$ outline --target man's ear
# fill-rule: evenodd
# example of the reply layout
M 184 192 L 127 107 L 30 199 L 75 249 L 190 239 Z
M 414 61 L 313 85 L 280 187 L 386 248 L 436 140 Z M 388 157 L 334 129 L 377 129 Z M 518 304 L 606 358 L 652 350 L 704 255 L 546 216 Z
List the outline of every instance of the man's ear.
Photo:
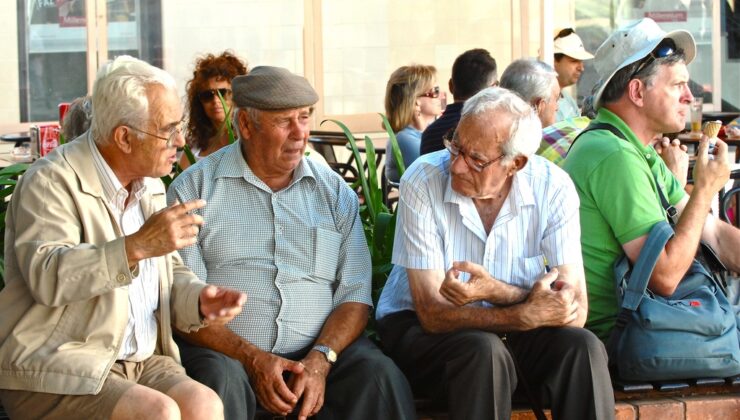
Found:
M 112 143 L 122 151 L 123 153 L 128 154 L 132 152 L 133 148 L 132 141 L 138 141 L 136 134 L 125 125 L 120 125 L 115 128 L 112 134 Z
M 453 96 L 454 98 L 455 94 L 455 88 L 454 83 L 451 77 L 448 82 L 448 88 L 450 92 Z
M 518 155 L 512 160 L 514 172 L 516 172 L 522 169 L 526 165 L 528 161 L 528 157 L 527 157 L 523 155 Z
M 636 106 L 641 107 L 644 105 L 644 93 L 646 88 L 646 84 L 641 80 L 636 78 L 629 81 L 627 88 L 627 92 L 629 100 L 635 104 Z
M 239 109 L 237 117 L 237 131 L 238 129 L 241 136 L 241 138 L 246 140 L 250 138 L 254 128 L 252 124 L 250 124 L 249 118 L 246 111 Z
M 533 105 L 539 117 L 540 116 L 541 116 L 544 109 L 546 105 L 546 100 L 543 98 L 538 98 L 535 101 Z

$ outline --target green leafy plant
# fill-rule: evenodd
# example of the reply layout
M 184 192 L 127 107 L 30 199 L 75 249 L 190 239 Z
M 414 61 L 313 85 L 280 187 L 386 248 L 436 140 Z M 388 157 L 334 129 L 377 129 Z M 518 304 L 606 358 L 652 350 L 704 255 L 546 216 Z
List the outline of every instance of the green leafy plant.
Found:
M 4 286 L 4 254 L 5 220 L 8 202 L 7 199 L 13 192 L 20 176 L 25 173 L 30 165 L 25 163 L 17 163 L 0 170 L 0 247 L 3 251 L 0 255 L 0 291 Z
M 365 161 L 357 146 L 357 140 L 346 125 L 337 120 L 330 119 L 321 122 L 331 122 L 339 126 L 348 141 L 359 174 L 358 179 L 353 187 L 361 193 L 363 199 L 360 208 L 360 216 L 372 263 L 372 298 L 374 307 L 377 307 L 378 300 L 392 268 L 391 261 L 396 220 L 396 215 L 387 205 L 384 199 L 383 188 L 376 163 L 376 151 L 369 136 L 364 136 L 365 150 Z M 401 176 L 405 170 L 403 160 L 396 137 L 385 115 L 379 114 L 383 121 L 383 125 L 390 140 L 391 148 L 387 156 L 395 160 Z M 374 310 L 368 324 L 367 333 L 372 339 L 377 339 Z

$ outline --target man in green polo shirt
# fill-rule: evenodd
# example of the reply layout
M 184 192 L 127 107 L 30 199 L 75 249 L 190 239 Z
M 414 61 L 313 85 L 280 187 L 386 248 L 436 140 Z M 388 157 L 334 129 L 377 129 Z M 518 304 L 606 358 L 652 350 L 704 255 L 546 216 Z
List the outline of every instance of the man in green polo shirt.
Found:
M 633 263 L 637 258 L 650 230 L 655 223 L 666 219 L 666 213 L 661 204 L 657 188 L 661 189 L 668 200 L 678 211 L 679 218 L 675 228 L 676 234 L 668 243 L 658 261 L 648 286 L 654 293 L 665 296 L 671 295 L 690 265 L 700 240 L 705 240 L 717 251 L 722 262 L 733 271 L 740 271 L 740 230 L 709 215 L 711 199 L 729 179 L 729 166 L 726 143 L 717 140 L 715 155 L 709 156 L 706 136 L 700 142 L 694 175 L 694 187 L 691 196 L 686 195 L 677 180 L 649 144 L 658 134 L 683 130 L 692 95 L 688 87 L 689 76 L 687 65 L 695 56 L 696 48 L 692 35 L 682 30 L 666 33 L 647 17 L 616 30 L 598 49 L 594 61 L 601 85 L 593 97 L 598 114 L 592 123 L 607 123 L 616 128 L 621 136 L 604 129 L 590 131 L 581 136 L 571 148 L 563 167 L 572 177 L 581 201 L 582 248 L 589 301 L 589 313 L 586 325 L 604 341 L 608 338 L 618 311 L 612 267 L 618 257 L 625 253 Z

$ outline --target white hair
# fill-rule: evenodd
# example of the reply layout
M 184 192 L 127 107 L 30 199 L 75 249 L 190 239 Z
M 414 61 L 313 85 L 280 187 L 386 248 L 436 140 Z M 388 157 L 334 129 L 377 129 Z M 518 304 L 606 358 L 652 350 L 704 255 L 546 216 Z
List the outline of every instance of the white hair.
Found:
M 548 103 L 551 100 L 553 85 L 557 83 L 557 74 L 550 65 L 535 59 L 529 58 L 514 60 L 505 70 L 500 79 L 500 87 L 508 89 L 516 93 L 532 106 L 536 105 L 537 101 L 541 99 Z
M 91 132 L 96 142 L 100 144 L 107 143 L 115 128 L 125 124 L 141 129 L 149 119 L 149 103 L 146 91 L 153 85 L 160 85 L 173 91 L 176 87 L 173 77 L 165 71 L 133 57 L 125 55 L 115 58 L 101 67 L 97 74 L 93 89 L 92 100 L 92 113 Z
M 488 112 L 496 111 L 508 114 L 512 120 L 508 140 L 502 144 L 502 151 L 505 156 L 503 162 L 510 162 L 515 156 L 522 155 L 528 157 L 535 153 L 540 144 L 542 136 L 542 126 L 536 110 L 515 93 L 500 87 L 489 87 L 479 92 L 464 103 L 460 123 L 469 118 L 479 117 Z

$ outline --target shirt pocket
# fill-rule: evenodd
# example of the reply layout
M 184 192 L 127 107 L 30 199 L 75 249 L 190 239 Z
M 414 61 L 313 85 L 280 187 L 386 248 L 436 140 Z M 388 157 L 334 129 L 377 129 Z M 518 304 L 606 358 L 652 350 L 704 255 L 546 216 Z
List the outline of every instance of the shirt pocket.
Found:
M 519 258 L 519 265 L 517 270 L 512 273 L 515 283 L 519 286 L 530 288 L 541 275 L 545 273 L 544 255 L 543 254 L 531 257 L 523 257 Z
M 316 277 L 332 282 L 335 281 L 340 248 L 342 239 L 342 235 L 338 232 L 316 227 L 314 229 L 314 252 L 313 259 L 314 263 L 313 272 Z

